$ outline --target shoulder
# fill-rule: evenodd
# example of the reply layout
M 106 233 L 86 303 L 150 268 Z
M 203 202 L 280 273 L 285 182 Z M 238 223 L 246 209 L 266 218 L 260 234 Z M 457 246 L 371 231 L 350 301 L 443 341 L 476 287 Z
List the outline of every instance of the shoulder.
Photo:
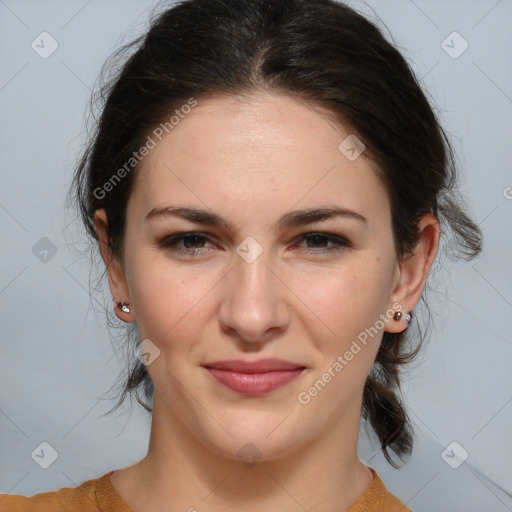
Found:
M 347 512 L 414 512 L 409 508 L 393 494 L 389 492 L 375 470 L 369 466 L 374 478 L 372 484 L 363 495 L 359 498 L 357 502 L 350 507 Z
M 0 512 L 46 512 L 50 511 L 61 512 L 96 512 L 131 512 L 129 508 L 121 501 L 110 481 L 110 476 L 113 470 L 98 478 L 89 480 L 74 488 L 65 487 L 55 491 L 39 493 L 29 497 L 11 494 L 0 494 Z

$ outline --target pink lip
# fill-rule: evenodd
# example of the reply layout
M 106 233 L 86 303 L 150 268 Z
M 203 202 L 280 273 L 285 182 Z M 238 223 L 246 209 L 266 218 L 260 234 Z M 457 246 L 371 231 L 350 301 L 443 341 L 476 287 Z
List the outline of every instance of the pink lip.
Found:
M 287 384 L 299 376 L 306 368 L 298 364 L 277 359 L 262 359 L 264 360 L 252 361 L 234 360 L 220 361 L 203 365 L 217 381 L 235 392 L 252 396 L 256 396 L 268 393 Z

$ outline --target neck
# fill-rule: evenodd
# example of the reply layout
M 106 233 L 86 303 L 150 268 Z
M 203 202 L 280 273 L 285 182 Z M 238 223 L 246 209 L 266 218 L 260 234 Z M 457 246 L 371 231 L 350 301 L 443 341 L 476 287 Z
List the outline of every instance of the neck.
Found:
M 127 503 L 135 511 L 151 512 L 164 509 L 168 511 L 193 511 L 213 510 L 253 512 L 264 510 L 278 510 L 288 512 L 306 509 L 310 512 L 338 512 L 348 509 L 366 490 L 371 484 L 373 477 L 368 468 L 357 458 L 357 442 L 359 430 L 360 406 L 345 416 L 323 436 L 281 458 L 252 464 L 231 459 L 207 449 L 189 432 L 177 417 L 173 415 L 156 390 L 154 399 L 150 443 L 146 457 L 135 465 L 123 470 L 125 474 L 112 480 Z

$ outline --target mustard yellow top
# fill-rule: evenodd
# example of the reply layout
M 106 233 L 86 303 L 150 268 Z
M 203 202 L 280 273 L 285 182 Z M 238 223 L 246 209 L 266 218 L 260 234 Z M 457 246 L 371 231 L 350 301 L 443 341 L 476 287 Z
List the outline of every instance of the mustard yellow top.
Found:
M 0 512 L 133 512 L 117 492 L 112 483 L 109 476 L 116 471 L 111 471 L 100 477 L 87 481 L 74 488 L 62 488 L 57 491 L 40 493 L 30 497 L 8 494 L 0 494 Z M 388 491 L 374 469 L 369 468 L 374 477 L 372 484 L 356 503 L 349 508 L 347 512 L 413 512 L 408 508 L 401 501 Z

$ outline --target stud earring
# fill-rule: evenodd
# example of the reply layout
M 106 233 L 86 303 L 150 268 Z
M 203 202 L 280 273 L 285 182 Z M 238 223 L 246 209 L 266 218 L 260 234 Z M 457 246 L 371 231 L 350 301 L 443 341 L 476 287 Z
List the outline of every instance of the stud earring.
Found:
M 407 313 L 403 313 L 402 311 L 398 311 L 394 314 L 393 318 L 395 321 L 404 320 L 406 324 L 406 326 L 408 326 L 411 319 L 411 315 Z
M 114 305 L 115 307 L 119 307 L 124 313 L 129 313 L 131 312 L 131 308 L 130 308 L 128 303 L 120 302 L 119 303 L 114 300 Z

